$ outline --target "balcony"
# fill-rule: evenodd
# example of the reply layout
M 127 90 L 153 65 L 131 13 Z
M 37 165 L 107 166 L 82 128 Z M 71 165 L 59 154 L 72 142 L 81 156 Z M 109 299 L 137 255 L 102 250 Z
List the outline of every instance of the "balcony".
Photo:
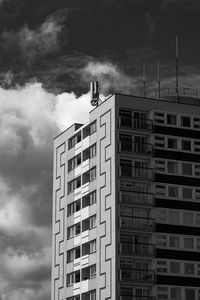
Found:
M 127 256 L 137 256 L 154 257 L 155 255 L 155 245 L 151 244 L 135 243 L 120 243 L 120 255 Z
M 121 269 L 120 272 L 120 281 L 123 282 L 130 283 L 128 282 L 143 283 L 150 283 L 148 284 L 154 283 L 155 279 L 155 272 L 151 270 L 130 269 Z
M 124 166 L 120 166 L 120 177 L 133 177 L 139 179 L 145 180 L 149 180 L 153 181 L 154 177 L 154 170 L 153 168 L 149 168 L 137 167 L 129 165 L 122 165 Z
M 131 118 L 133 117 L 126 115 L 128 116 L 120 116 L 119 119 L 119 128 L 134 129 L 148 131 L 152 131 L 153 129 L 153 125 L 152 120 L 147 119 L 143 119 Z
M 150 155 L 152 155 L 154 149 L 152 144 L 148 143 L 135 143 L 131 141 L 120 141 L 119 144 L 119 152 L 126 152 L 130 153 L 131 152 L 135 154 Z
M 131 296 L 127 295 L 123 295 L 125 296 L 120 296 L 120 300 L 155 300 L 157 299 L 153 296 L 143 296 L 129 295 Z
M 120 229 L 137 230 L 145 231 L 150 232 L 154 231 L 155 225 L 154 219 L 150 218 L 136 217 L 124 216 L 120 216 Z
M 120 203 L 128 205 L 144 205 L 153 206 L 154 204 L 154 194 L 152 193 L 148 193 L 133 191 L 125 191 L 125 190 L 120 192 Z

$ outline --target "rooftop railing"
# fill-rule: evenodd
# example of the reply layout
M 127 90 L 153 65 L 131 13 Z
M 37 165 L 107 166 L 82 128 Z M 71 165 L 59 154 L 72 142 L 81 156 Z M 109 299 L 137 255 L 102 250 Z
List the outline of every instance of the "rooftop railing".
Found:
M 186 88 L 178 88 L 178 96 L 182 97 L 197 98 L 198 98 L 199 94 L 198 89 Z M 162 90 L 161 88 L 160 94 L 160 98 L 168 97 L 173 96 L 177 96 L 177 89 L 175 88 L 163 88 Z

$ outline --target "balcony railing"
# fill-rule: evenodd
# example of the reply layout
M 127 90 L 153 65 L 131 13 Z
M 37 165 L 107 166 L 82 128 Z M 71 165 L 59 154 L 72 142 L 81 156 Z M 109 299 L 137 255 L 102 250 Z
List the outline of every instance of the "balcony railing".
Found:
M 155 280 L 155 272 L 151 270 L 147 270 L 133 269 L 121 269 L 120 272 L 120 276 L 121 282 L 134 282 L 149 283 L 153 283 Z
M 139 256 L 154 257 L 155 255 L 155 245 L 151 244 L 137 243 L 120 243 L 120 254 L 124 256 Z
M 145 231 L 150 231 L 150 232 L 154 230 L 155 224 L 154 219 L 150 218 L 137 217 L 121 216 L 120 217 L 120 229 L 128 229 L 132 230 L 135 229 Z
M 129 295 L 131 296 L 127 295 L 122 295 L 124 296 L 120 296 L 120 300 L 156 300 L 156 297 L 152 296 L 141 296 L 131 295 L 133 296 Z
M 130 152 L 140 154 L 148 155 L 152 155 L 153 153 L 153 149 L 154 149 L 152 144 L 148 143 L 137 143 L 126 141 L 120 141 L 119 144 L 119 151 L 122 152 Z
M 153 130 L 153 125 L 152 120 L 146 119 L 141 119 L 133 118 L 130 116 L 126 116 L 124 115 L 119 117 L 119 128 L 124 128 L 137 129 L 142 130 L 149 131 Z
M 153 180 L 154 178 L 154 169 L 150 168 L 136 167 L 129 165 L 131 166 L 126 165 L 128 166 L 123 165 L 125 166 L 120 166 L 120 177 L 134 177 L 140 179 L 144 179 Z
M 134 191 L 121 191 L 120 194 L 120 203 L 126 204 L 129 205 L 146 205 L 153 206 L 154 204 L 154 194 L 152 193 L 146 193 Z

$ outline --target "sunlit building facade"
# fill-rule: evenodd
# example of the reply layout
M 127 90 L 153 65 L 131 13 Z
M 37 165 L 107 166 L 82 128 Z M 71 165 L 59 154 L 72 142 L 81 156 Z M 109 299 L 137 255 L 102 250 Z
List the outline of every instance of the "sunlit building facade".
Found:
M 88 125 L 75 124 L 55 138 L 54 143 L 53 227 L 52 232 L 53 247 L 52 256 L 52 300 L 196 300 L 200 300 L 200 104 L 198 98 L 185 96 L 178 99 L 168 96 L 163 100 L 114 94 L 90 112 Z

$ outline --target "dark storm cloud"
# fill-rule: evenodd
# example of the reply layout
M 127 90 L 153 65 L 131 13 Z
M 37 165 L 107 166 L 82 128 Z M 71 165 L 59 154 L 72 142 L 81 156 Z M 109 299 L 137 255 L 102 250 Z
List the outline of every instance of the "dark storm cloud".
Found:
M 200 49 L 198 39 L 198 23 L 200 6 L 198 1 L 154 0 L 150 1 L 144 0 L 112 0 L 108 1 L 102 0 L 64 0 L 55 1 L 51 0 L 5 0 L 0 6 L 0 38 L 1 42 L 0 51 L 1 68 L 0 77 L 0 82 L 5 83 L 5 87 L 10 85 L 23 84 L 28 81 L 39 80 L 50 90 L 55 92 L 70 91 L 76 89 L 78 93 L 86 92 L 85 83 L 80 75 L 81 70 L 96 59 L 97 62 L 107 60 L 114 64 L 117 63 L 124 73 L 128 70 L 129 75 L 135 76 L 135 70 L 140 68 L 141 64 L 137 56 L 133 65 L 131 52 L 139 47 L 148 48 L 151 43 L 152 49 L 151 60 L 162 59 L 163 63 L 167 64 L 174 59 L 174 38 L 178 33 L 182 48 L 182 65 L 187 64 L 189 55 L 191 60 L 195 59 L 200 63 L 197 53 Z M 143 52 L 143 61 L 149 59 Z M 196 44 L 196 49 L 194 52 L 194 39 Z M 13 78 L 8 76 L 10 70 Z

